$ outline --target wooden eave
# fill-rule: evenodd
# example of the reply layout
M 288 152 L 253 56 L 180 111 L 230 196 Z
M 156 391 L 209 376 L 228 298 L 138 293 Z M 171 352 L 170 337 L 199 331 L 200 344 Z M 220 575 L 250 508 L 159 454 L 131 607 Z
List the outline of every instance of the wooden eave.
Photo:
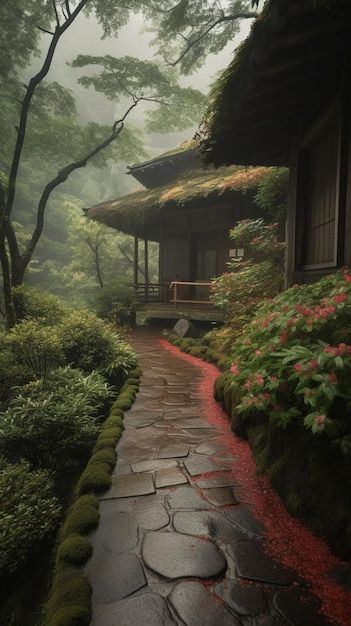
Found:
M 203 147 L 206 160 L 217 165 L 238 162 L 267 165 L 283 165 L 288 164 L 292 144 L 310 122 L 339 92 L 345 72 L 350 62 L 351 42 L 351 1 L 345 0 L 269 0 L 262 14 L 256 21 L 250 35 L 217 85 L 213 101 L 208 114 L 207 129 Z

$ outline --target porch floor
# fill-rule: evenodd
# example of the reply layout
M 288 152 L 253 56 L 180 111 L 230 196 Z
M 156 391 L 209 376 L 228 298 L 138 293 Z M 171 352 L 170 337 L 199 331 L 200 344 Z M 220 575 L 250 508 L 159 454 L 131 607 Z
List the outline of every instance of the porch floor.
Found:
M 146 324 L 151 320 L 161 319 L 174 320 L 185 318 L 193 321 L 224 322 L 224 315 L 222 311 L 217 308 L 210 305 L 195 305 L 184 303 L 179 303 L 176 308 L 175 304 L 171 303 L 153 302 L 141 303 L 137 306 L 136 316 L 136 325 L 140 326 Z

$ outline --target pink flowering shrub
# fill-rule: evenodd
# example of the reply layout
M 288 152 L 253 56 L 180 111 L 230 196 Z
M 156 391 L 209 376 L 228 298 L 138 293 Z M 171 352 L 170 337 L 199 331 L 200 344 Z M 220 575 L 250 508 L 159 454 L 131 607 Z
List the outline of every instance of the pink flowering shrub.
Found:
M 262 219 L 247 219 L 239 222 L 230 232 L 230 236 L 233 241 L 233 248 L 244 248 L 244 256 L 242 260 L 235 258 L 228 263 L 228 271 L 213 281 L 211 298 L 217 306 L 225 311 L 227 320 L 231 327 L 233 334 L 240 336 L 242 327 L 250 321 L 257 307 L 262 301 L 279 293 L 283 287 L 283 261 L 285 249 L 285 243 L 277 240 L 278 224 L 272 224 L 266 225 Z
M 241 337 L 232 344 L 231 351 L 232 367 L 227 375 L 229 384 L 236 398 L 236 413 L 245 417 L 258 412 L 265 414 L 271 423 L 283 428 L 292 423 L 303 426 L 316 436 L 322 434 L 346 454 L 351 454 L 351 273 L 344 269 L 313 284 L 296 286 L 263 303 L 257 310 L 253 319 L 245 328 Z

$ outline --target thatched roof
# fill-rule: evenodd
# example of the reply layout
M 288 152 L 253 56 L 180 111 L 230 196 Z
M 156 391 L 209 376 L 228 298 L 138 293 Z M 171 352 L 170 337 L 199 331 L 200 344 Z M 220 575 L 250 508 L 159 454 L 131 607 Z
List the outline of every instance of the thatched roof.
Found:
M 251 189 L 257 188 L 260 182 L 270 173 L 271 169 L 263 167 L 257 168 L 244 168 L 236 166 L 215 169 L 211 167 L 194 170 L 184 173 L 171 184 L 151 189 L 138 191 L 112 201 L 102 203 L 86 210 L 87 216 L 123 232 L 143 237 L 147 229 L 149 238 L 157 240 L 159 235 L 159 218 L 160 212 L 172 208 L 189 207 L 192 203 L 206 199 L 217 199 L 222 196 L 232 196 L 236 193 L 242 194 Z
M 167 184 L 170 182 L 185 169 L 194 169 L 200 166 L 201 160 L 199 146 L 199 140 L 195 138 L 185 141 L 175 148 L 159 155 L 147 161 L 129 166 L 127 173 L 131 175 L 147 188 L 153 188 L 163 184 Z
M 254 22 L 250 35 L 238 49 L 235 58 L 216 83 L 210 98 L 210 104 L 204 124 L 205 141 L 203 146 L 207 161 L 218 165 L 238 162 L 251 164 L 284 165 L 288 164 L 292 143 L 306 127 L 338 93 L 342 83 L 344 71 L 348 66 L 351 47 L 351 0 L 268 0 L 261 14 Z

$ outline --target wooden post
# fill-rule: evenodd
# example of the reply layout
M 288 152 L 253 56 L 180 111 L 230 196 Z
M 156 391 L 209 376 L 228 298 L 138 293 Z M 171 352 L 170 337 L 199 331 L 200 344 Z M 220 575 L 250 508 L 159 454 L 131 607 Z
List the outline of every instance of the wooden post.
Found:
M 138 265 L 139 261 L 138 256 L 138 247 L 139 249 L 138 242 L 138 237 L 136 234 L 134 237 L 134 282 L 136 290 L 137 290 L 138 280 Z
M 147 302 L 148 298 L 148 286 L 149 282 L 148 265 L 148 239 L 145 239 L 144 244 L 144 260 L 145 280 L 145 299 Z

